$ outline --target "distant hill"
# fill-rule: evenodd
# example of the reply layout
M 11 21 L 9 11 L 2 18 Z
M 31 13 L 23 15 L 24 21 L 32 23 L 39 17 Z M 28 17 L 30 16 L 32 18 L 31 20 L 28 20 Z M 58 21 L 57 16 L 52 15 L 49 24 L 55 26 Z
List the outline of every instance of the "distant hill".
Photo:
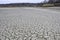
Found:
M 42 6 L 42 3 L 13 3 L 9 4 L 0 4 L 0 7 L 35 7 Z

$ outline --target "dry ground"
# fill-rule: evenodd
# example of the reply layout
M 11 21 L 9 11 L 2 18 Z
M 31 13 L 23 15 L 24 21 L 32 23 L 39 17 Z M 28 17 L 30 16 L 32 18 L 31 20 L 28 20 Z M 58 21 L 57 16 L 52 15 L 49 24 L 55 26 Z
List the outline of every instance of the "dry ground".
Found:
M 23 8 L 0 8 L 0 40 L 60 40 L 60 11 L 53 10 L 40 8 L 35 8 L 23 7 L 25 8 L 21 7 Z

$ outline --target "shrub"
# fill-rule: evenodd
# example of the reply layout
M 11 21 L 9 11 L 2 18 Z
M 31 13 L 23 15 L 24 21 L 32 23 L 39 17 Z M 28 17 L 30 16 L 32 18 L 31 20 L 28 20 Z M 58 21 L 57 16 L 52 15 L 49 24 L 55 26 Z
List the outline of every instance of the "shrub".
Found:
M 46 7 L 53 7 L 55 5 L 53 4 L 44 4 L 41 6 Z

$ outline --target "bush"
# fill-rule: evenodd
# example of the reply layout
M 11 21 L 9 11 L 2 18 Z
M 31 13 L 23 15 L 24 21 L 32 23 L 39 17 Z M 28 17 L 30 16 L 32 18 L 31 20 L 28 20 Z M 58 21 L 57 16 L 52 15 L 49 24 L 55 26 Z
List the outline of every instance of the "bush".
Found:
M 56 6 L 60 6 L 60 3 L 55 3 L 54 5 Z
M 53 4 L 44 4 L 41 6 L 46 7 L 53 7 L 55 5 Z

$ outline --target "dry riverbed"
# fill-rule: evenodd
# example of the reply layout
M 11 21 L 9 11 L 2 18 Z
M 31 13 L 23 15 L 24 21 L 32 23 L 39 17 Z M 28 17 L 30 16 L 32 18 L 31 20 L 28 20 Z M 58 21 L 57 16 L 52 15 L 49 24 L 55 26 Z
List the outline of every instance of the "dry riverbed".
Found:
M 26 8 L 0 8 L 0 40 L 60 40 L 60 12 L 59 11 L 46 9 L 40 8 L 28 8 L 24 7 Z

